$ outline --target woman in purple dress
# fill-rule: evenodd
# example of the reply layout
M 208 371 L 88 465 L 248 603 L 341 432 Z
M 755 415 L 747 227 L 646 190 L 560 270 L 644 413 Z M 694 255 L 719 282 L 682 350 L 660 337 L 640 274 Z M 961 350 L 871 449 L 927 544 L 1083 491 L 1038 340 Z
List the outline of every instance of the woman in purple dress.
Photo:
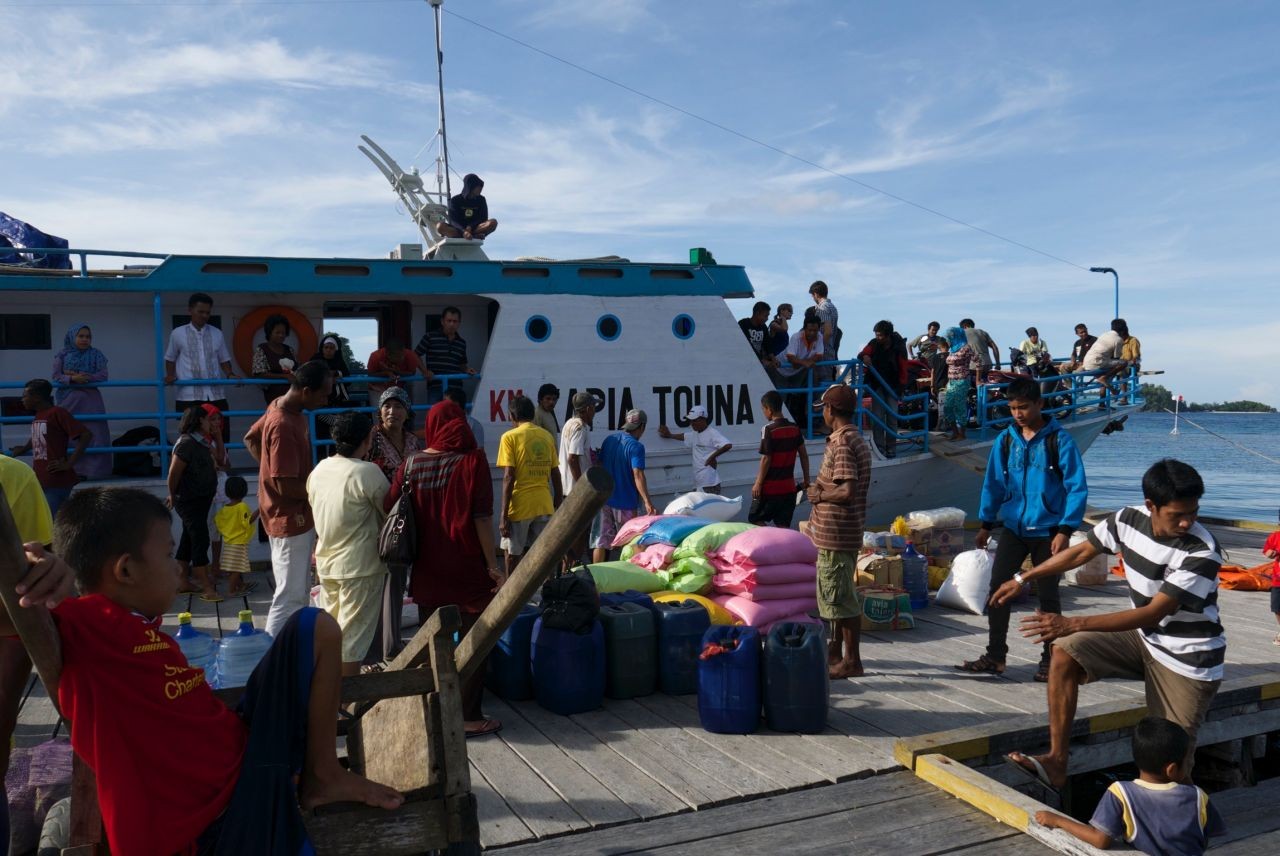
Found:
M 104 354 L 92 345 L 92 333 L 89 325 L 77 324 L 69 328 L 64 338 L 64 348 L 53 358 L 52 379 L 56 385 L 55 402 L 81 420 L 91 433 L 91 447 L 110 447 L 111 435 L 107 420 L 84 420 L 84 415 L 101 415 L 106 413 L 102 395 L 98 388 L 86 385 L 108 380 L 108 361 Z M 84 454 L 75 465 L 76 472 L 84 479 L 106 478 L 112 472 L 112 456 L 108 453 Z

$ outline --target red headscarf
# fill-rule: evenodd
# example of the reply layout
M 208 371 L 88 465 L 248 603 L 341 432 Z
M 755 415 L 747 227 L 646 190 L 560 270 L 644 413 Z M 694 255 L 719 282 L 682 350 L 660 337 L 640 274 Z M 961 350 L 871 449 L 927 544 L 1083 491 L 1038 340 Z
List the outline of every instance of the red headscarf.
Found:
M 424 434 L 426 448 L 444 452 L 463 452 L 477 448 L 474 436 L 466 420 L 466 415 L 460 406 L 451 400 L 445 400 L 434 405 L 428 413 Z

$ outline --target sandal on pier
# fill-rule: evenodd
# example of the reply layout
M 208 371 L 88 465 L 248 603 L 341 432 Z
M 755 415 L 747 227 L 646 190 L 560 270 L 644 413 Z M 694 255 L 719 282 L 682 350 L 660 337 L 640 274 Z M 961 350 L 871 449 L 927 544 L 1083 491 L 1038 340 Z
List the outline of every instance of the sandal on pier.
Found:
M 485 736 L 491 734 L 495 734 L 502 729 L 502 724 L 499 720 L 492 718 L 486 718 L 481 720 L 479 726 L 473 730 L 464 726 L 465 738 L 468 739 Z
M 953 667 L 957 670 L 972 674 L 986 674 L 999 675 L 1004 673 L 1006 666 L 1005 662 L 995 660 L 984 654 L 974 661 L 967 661 Z
M 1050 662 L 1046 660 L 1042 660 L 1039 664 L 1036 672 L 1033 677 L 1034 681 L 1042 683 L 1049 683 Z

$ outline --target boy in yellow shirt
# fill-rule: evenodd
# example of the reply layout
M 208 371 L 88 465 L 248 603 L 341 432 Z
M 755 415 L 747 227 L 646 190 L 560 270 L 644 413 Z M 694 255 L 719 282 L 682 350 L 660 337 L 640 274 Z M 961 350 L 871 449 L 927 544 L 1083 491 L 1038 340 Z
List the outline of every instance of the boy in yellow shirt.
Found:
M 248 546 L 253 535 L 258 512 L 250 509 L 244 500 L 247 494 L 247 482 L 240 476 L 229 476 L 225 484 L 225 493 L 229 502 L 215 514 L 215 526 L 222 537 L 221 570 L 231 574 L 227 595 L 235 597 L 245 595 L 253 590 L 253 586 L 244 584 L 244 575 L 250 571 L 248 556 Z

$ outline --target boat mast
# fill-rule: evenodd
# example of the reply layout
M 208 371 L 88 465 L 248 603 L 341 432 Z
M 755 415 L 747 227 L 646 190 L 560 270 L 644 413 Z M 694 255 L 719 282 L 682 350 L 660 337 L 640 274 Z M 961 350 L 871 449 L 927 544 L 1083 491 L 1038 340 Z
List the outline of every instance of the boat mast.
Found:
M 443 73 L 442 26 L 442 7 L 444 0 L 426 0 L 433 7 L 434 17 L 438 87 L 438 135 L 440 139 L 440 151 L 436 161 L 437 173 L 437 188 L 442 201 L 446 204 L 451 197 L 447 141 Z

